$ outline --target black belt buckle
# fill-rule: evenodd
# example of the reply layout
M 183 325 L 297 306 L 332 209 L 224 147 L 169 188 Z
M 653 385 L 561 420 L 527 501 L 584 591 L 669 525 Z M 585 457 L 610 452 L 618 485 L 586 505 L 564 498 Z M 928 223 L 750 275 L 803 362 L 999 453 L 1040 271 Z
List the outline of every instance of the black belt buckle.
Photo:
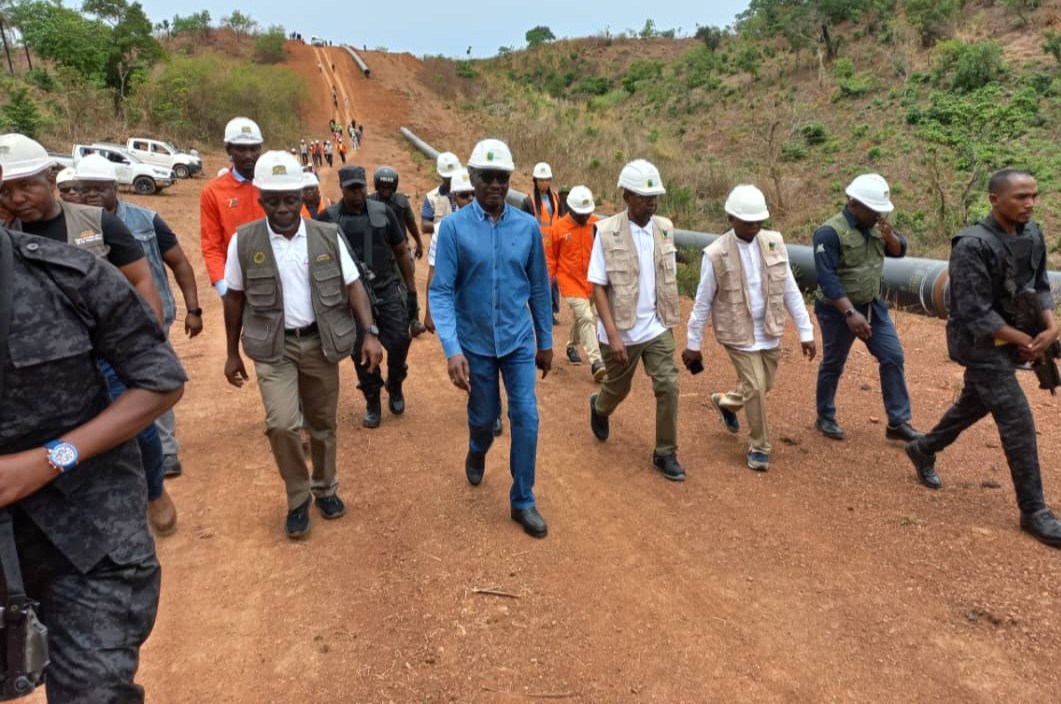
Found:
M 318 324 L 315 322 L 301 328 L 287 329 L 285 331 L 285 335 L 292 336 L 300 338 L 316 334 L 318 331 Z

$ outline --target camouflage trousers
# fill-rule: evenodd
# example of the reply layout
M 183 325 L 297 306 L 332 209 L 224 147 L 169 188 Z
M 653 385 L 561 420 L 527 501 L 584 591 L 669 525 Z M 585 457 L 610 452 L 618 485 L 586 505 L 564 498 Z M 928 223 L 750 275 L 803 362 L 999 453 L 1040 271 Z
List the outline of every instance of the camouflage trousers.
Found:
M 153 551 L 129 564 L 119 564 L 107 557 L 86 573 L 79 572 L 28 517 L 16 515 L 16 542 L 27 594 L 40 602 L 39 617 L 47 628 L 51 663 L 46 670 L 45 687 L 48 704 L 136 704 L 144 702 L 144 689 L 133 681 L 139 662 L 139 650 L 154 626 L 160 591 L 160 566 Z
M 990 413 L 995 421 L 1010 471 L 1020 510 L 1024 513 L 1031 513 L 1045 507 L 1037 448 L 1035 424 L 1027 399 L 1017 379 L 1015 369 L 966 367 L 963 388 L 958 399 L 930 432 L 919 441 L 919 449 L 930 454 L 940 452 L 954 442 L 962 432 Z

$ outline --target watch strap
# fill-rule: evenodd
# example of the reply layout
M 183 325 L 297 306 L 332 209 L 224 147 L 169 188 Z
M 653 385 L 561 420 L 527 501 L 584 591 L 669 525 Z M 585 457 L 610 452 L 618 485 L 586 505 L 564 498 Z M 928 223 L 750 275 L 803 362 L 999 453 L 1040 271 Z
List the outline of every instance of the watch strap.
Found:
M 187 314 L 197 316 L 201 316 L 204 310 L 200 307 L 198 308 L 191 308 L 187 309 Z

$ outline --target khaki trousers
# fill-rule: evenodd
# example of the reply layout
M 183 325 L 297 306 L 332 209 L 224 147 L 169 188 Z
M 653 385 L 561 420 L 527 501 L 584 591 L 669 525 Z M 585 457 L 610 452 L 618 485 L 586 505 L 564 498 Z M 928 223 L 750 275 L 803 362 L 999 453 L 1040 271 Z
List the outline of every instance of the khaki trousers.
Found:
M 596 316 L 592 301 L 588 298 L 572 297 L 566 297 L 565 300 L 573 313 L 573 321 L 567 344 L 568 348 L 573 346 L 577 348 L 580 344 L 585 350 L 591 364 L 602 361 L 600 350 L 596 334 Z
M 672 331 L 668 329 L 656 338 L 645 343 L 626 346 L 628 362 L 625 366 L 618 362 L 608 345 L 600 344 L 608 375 L 602 384 L 595 406 L 598 413 L 606 416 L 611 415 L 629 393 L 633 376 L 639 360 L 643 361 L 646 374 L 651 378 L 656 399 L 656 433 L 655 454 L 659 456 L 673 455 L 677 451 L 678 371 L 674 358 L 675 344 Z
M 774 384 L 778 361 L 781 355 L 780 348 L 747 352 L 739 351 L 728 347 L 726 348 L 737 374 L 738 380 L 737 389 L 723 394 L 720 403 L 721 408 L 735 412 L 744 409 L 750 433 L 750 450 L 769 454 L 771 450 L 769 427 L 766 410 L 765 397 Z
M 255 362 L 256 373 L 265 411 L 266 431 L 279 472 L 285 483 L 289 511 L 301 505 L 312 495 L 320 497 L 335 495 L 338 486 L 336 471 L 336 439 L 339 366 L 330 362 L 324 356 L 319 335 L 305 336 L 285 335 L 283 358 L 275 363 Z M 300 433 L 303 421 L 310 431 L 310 455 L 313 469 L 311 478 L 308 473 Z M 299 410 L 299 398 L 303 401 L 301 416 Z

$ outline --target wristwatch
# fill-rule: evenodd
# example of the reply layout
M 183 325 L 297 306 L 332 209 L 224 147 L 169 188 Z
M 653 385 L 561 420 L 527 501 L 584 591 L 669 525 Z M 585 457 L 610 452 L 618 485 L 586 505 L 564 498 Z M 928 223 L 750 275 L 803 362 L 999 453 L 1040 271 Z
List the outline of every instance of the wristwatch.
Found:
M 844 312 L 845 317 L 851 317 L 856 314 L 857 310 L 853 307 L 851 307 Z
M 75 446 L 67 442 L 56 440 L 52 440 L 44 445 L 48 452 L 48 461 L 51 466 L 64 474 L 74 468 L 77 464 L 79 456 L 79 452 Z
M 187 309 L 187 314 L 190 315 L 201 316 L 204 310 L 200 307 L 198 308 L 193 308 Z
M 371 334 L 377 337 L 379 337 L 380 332 L 378 327 L 374 324 L 369 326 L 364 329 L 365 334 Z

